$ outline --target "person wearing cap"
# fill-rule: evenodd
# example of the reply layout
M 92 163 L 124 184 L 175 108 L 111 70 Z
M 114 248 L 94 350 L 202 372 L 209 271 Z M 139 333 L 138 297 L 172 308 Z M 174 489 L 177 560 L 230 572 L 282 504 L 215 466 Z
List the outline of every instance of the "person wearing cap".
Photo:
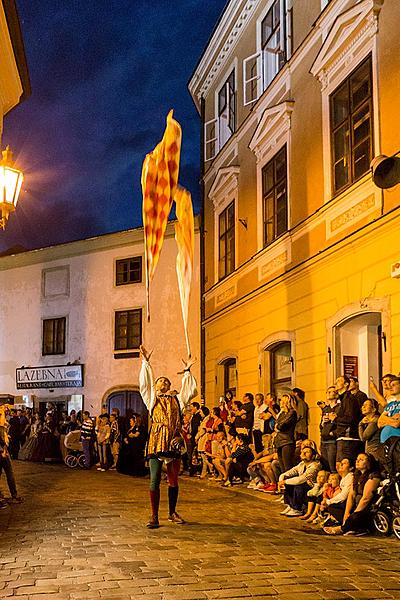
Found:
M 388 473 L 395 475 L 400 469 L 400 377 L 397 376 L 391 380 L 391 395 L 388 399 L 387 403 L 383 412 L 378 419 L 378 426 L 380 430 L 380 441 L 383 445 L 384 457 L 383 457 Z
M 181 461 L 182 440 L 181 427 L 181 417 L 190 402 L 197 395 L 196 380 L 189 370 L 194 362 L 190 357 L 187 361 L 183 361 L 184 367 L 181 390 L 179 393 L 171 389 L 171 381 L 163 375 L 154 380 L 152 369 L 149 362 L 151 354 L 141 345 L 140 350 L 142 364 L 139 379 L 140 394 L 149 412 L 151 424 L 147 446 L 147 455 L 150 471 L 150 498 L 152 513 L 147 527 L 151 529 L 159 528 L 160 483 L 163 462 L 166 463 L 168 480 L 169 521 L 178 524 L 184 524 L 183 520 L 176 511 L 179 490 L 178 477 Z

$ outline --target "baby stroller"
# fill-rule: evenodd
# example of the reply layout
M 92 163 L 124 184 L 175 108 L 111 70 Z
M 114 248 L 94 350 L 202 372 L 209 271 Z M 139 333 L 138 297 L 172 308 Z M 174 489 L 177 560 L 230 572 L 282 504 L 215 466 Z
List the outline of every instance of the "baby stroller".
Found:
M 64 461 L 67 466 L 71 468 L 75 468 L 77 467 L 84 468 L 85 464 L 84 456 L 82 446 L 80 439 L 81 434 L 80 430 L 76 430 L 68 433 L 65 437 L 64 444 L 68 451 Z
M 388 536 L 392 531 L 400 541 L 400 472 L 397 472 L 395 476 L 391 476 L 383 481 L 377 491 L 377 498 L 372 506 L 373 522 L 375 528 L 379 535 Z

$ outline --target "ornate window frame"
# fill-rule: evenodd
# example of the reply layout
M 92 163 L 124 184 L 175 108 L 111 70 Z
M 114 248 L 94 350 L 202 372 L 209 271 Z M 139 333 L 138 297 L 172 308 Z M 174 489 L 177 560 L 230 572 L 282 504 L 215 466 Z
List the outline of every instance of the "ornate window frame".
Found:
M 238 262 L 238 242 L 237 229 L 238 207 L 238 190 L 240 166 L 230 166 L 228 167 L 222 167 L 218 172 L 208 194 L 208 198 L 212 201 L 214 210 L 214 283 L 219 282 L 218 270 L 219 248 L 219 216 L 227 207 L 232 202 L 234 202 L 235 214 L 235 261 L 234 270 L 236 270 Z
M 268 108 L 264 111 L 255 131 L 249 143 L 249 148 L 256 156 L 257 186 L 257 246 L 258 250 L 262 250 L 264 246 L 263 241 L 263 209 L 262 186 L 262 171 L 264 167 L 277 153 L 286 144 L 287 176 L 288 222 L 288 229 L 289 231 L 291 222 L 290 197 L 291 188 L 290 181 L 291 145 L 291 117 L 294 107 L 294 101 L 284 101 L 275 106 Z
M 338 15 L 325 39 L 319 52 L 310 70 L 311 74 L 321 82 L 322 108 L 324 195 L 324 202 L 329 202 L 333 198 L 332 185 L 331 162 L 330 119 L 330 96 L 339 85 L 370 55 L 372 59 L 373 109 L 373 137 L 375 154 L 380 154 L 379 117 L 379 112 L 377 38 L 378 30 L 378 16 L 384 0 L 363 0 L 354 6 Z M 350 186 L 344 193 L 356 186 L 357 182 Z

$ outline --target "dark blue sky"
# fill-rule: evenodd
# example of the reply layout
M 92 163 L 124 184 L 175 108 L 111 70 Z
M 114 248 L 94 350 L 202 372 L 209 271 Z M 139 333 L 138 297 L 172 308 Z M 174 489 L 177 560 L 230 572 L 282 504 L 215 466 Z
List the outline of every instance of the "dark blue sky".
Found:
M 196 208 L 199 202 L 199 118 L 187 90 L 187 83 L 217 20 L 227 0 L 98 0 L 86 2 L 79 0 L 17 0 L 32 87 L 32 95 L 5 118 L 2 146 L 9 143 L 25 175 L 24 187 L 16 213 L 11 216 L 6 231 L 0 234 L 0 251 L 19 244 L 27 248 L 35 248 L 141 225 L 141 200 L 140 175 L 143 158 L 162 137 L 167 112 L 173 107 L 183 129 L 180 182 L 192 192 Z

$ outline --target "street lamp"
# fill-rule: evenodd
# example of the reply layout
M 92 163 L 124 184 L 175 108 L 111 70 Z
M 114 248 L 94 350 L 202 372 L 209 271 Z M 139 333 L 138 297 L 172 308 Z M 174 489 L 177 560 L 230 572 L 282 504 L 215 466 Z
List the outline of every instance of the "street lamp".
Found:
M 23 180 L 23 173 L 15 167 L 12 152 L 9 146 L 4 150 L 2 152 L 2 158 L 0 161 L 0 229 L 5 229 L 9 214 L 15 210 Z

